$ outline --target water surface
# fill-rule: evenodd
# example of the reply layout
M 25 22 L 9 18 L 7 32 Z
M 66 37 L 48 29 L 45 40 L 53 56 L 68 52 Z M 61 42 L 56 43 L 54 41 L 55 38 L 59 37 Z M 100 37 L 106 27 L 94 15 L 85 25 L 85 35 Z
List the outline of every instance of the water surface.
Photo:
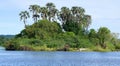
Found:
M 42 52 L 26 51 L 0 51 L 0 66 L 120 66 L 120 52 Z

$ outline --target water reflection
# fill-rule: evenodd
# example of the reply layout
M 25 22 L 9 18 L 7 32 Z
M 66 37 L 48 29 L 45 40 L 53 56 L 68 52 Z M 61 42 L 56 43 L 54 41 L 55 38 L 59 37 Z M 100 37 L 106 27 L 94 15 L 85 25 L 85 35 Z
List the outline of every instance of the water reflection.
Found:
M 120 60 L 120 52 L 38 52 L 22 51 L 0 51 L 0 66 L 120 66 L 119 62 Z

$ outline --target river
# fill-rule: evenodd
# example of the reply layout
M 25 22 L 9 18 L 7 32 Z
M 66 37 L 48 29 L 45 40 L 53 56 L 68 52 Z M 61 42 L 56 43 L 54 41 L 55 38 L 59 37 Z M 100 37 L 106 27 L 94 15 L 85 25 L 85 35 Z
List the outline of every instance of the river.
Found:
M 27 51 L 0 51 L 0 66 L 120 66 L 120 52 L 61 52 L 63 51 L 55 52 L 43 52 Z

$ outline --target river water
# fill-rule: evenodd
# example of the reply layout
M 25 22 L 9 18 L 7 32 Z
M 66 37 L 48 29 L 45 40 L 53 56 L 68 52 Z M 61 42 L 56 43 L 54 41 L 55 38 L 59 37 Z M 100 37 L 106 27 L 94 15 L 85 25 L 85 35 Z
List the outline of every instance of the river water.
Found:
M 42 52 L 26 51 L 0 51 L 0 66 L 120 66 L 120 52 L 61 52 L 63 51 L 57 52 Z

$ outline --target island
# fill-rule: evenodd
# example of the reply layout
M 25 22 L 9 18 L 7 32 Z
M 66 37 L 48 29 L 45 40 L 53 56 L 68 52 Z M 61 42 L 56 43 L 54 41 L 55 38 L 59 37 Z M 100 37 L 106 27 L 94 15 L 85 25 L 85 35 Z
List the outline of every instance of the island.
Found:
M 92 16 L 87 14 L 86 13 L 85 9 L 79 6 L 74 6 L 70 8 L 64 6 L 59 9 L 58 10 L 54 4 L 55 3 L 50 2 L 46 4 L 47 5 L 41 7 L 41 6 L 36 4 L 32 5 L 29 6 L 28 11 L 22 11 L 19 13 L 20 19 L 24 24 L 24 26 L 25 28 L 18 34 L 11 38 L 0 37 L 0 45 L 4 47 L 5 47 L 6 50 L 12 50 L 31 51 L 119 51 L 120 47 L 120 40 L 117 33 L 113 33 L 106 27 L 101 27 L 97 30 L 93 29 L 89 29 L 90 26 L 92 22 Z M 34 23 L 30 25 L 26 24 L 28 18 L 32 20 L 32 18 Z

